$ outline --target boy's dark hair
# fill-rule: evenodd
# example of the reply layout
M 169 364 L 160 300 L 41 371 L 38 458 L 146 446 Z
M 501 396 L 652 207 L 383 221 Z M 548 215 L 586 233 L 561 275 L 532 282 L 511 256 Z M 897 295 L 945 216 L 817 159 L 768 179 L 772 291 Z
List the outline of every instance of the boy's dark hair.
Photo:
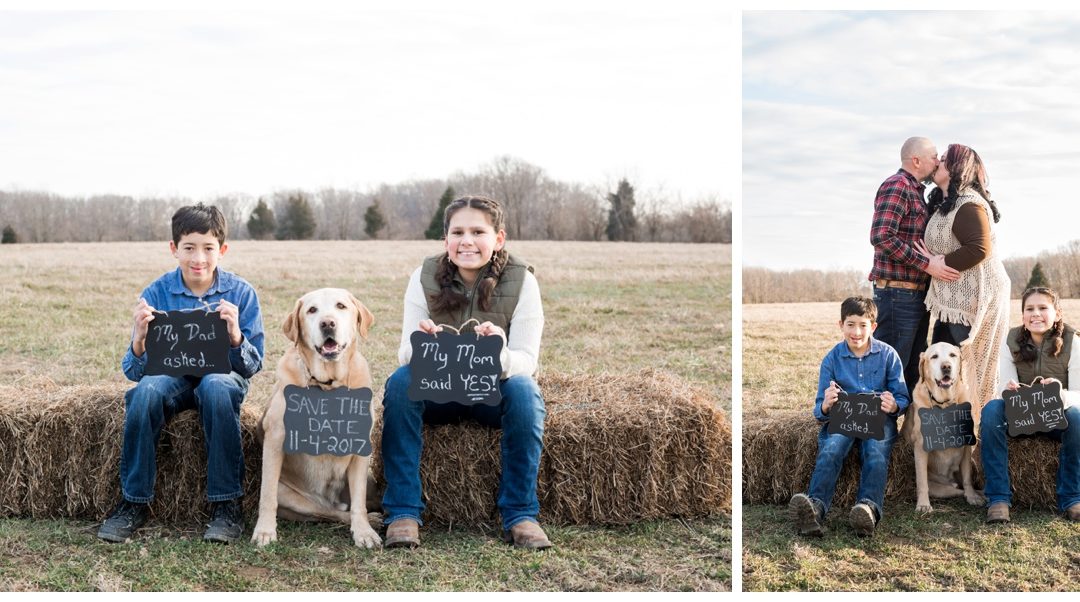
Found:
M 846 299 L 842 302 L 841 309 L 841 323 L 849 316 L 853 315 L 867 318 L 872 322 L 876 322 L 877 313 L 877 309 L 876 305 L 872 299 L 861 296 L 854 296 Z
M 210 233 L 217 238 L 219 245 L 224 245 L 227 233 L 226 221 L 221 211 L 215 205 L 207 206 L 200 202 L 195 205 L 182 207 L 175 212 L 172 218 L 172 237 L 174 244 L 179 244 L 180 240 L 184 235 L 192 233 Z

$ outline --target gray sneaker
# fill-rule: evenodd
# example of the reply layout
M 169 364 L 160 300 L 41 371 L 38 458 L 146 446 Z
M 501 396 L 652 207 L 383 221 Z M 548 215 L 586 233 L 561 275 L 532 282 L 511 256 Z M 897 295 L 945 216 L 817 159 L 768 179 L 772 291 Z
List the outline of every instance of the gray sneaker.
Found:
M 827 531 L 819 518 L 818 505 L 805 494 L 800 493 L 794 495 L 789 502 L 789 511 L 790 517 L 800 535 L 822 536 Z
M 231 500 L 222 502 L 217 502 L 213 504 L 211 521 L 204 535 L 203 540 L 229 544 L 236 542 L 242 535 L 244 528 L 243 515 L 239 500 Z
M 133 533 L 147 521 L 149 514 L 148 504 L 130 502 L 125 499 L 121 500 L 102 524 L 97 534 L 100 539 L 113 543 L 123 543 L 129 540 Z
M 867 503 L 859 503 L 852 507 L 849 517 L 849 521 L 856 534 L 864 537 L 868 537 L 873 535 L 877 521 L 876 521 L 873 509 Z

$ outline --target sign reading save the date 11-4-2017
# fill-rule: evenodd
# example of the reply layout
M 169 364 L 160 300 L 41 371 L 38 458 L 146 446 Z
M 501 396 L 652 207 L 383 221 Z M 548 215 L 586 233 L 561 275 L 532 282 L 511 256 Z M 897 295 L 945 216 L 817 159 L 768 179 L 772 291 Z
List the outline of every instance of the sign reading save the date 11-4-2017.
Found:
M 225 321 L 220 316 L 220 312 L 196 311 L 155 312 L 153 320 L 149 324 L 145 343 L 147 361 L 144 371 L 145 375 L 200 376 L 216 373 L 227 374 L 231 371 L 229 338 Z
M 372 390 L 366 387 L 355 389 L 340 387 L 325 391 L 318 387 L 301 387 L 288 384 L 284 389 L 286 408 L 284 416 L 285 432 L 284 451 L 288 453 L 302 453 L 312 455 L 330 454 L 340 456 L 352 455 L 369 456 L 372 450 L 371 441 L 372 418 L 371 413 Z
M 455 402 L 467 405 L 496 405 L 502 400 L 498 381 L 502 371 L 500 356 L 503 346 L 502 337 L 493 335 L 481 336 L 474 334 L 453 334 L 442 332 L 435 335 L 417 331 L 411 334 L 412 354 L 410 365 L 411 380 L 407 394 L 412 401 L 429 401 L 439 403 Z

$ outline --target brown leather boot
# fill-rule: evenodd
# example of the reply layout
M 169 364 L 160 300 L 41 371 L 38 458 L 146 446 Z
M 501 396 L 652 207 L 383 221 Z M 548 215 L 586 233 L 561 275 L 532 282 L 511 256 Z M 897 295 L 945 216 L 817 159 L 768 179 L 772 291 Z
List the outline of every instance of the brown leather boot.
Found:
M 401 547 L 414 548 L 420 546 L 420 541 L 418 532 L 419 526 L 416 520 L 409 518 L 401 518 L 394 521 L 387 527 L 384 547 L 388 548 Z
M 540 550 L 552 547 L 554 546 L 549 540 L 539 524 L 530 520 L 524 520 L 514 525 L 513 525 L 509 531 L 504 531 L 503 538 L 506 543 L 511 543 L 516 547 L 528 549 Z
M 1080 522 L 1080 503 L 1076 503 L 1067 508 L 1065 512 L 1065 518 L 1070 521 L 1076 522 Z
M 1008 504 L 1004 502 L 995 502 L 988 509 L 986 519 L 986 523 L 1007 523 L 1010 521 L 1009 508 Z

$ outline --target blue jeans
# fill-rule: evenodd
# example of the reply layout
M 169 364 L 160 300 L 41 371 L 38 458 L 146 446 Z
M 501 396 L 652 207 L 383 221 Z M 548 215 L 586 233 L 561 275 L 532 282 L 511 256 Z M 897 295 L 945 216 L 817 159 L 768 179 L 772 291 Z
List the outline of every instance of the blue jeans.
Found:
M 897 435 L 896 418 L 885 417 L 885 438 L 879 441 L 872 439 L 861 440 L 845 435 L 828 433 L 828 422 L 821 425 L 818 441 L 819 449 L 807 495 L 821 505 L 821 520 L 826 515 L 830 507 L 838 478 L 846 457 L 854 444 L 859 444 L 861 460 L 861 471 L 856 503 L 865 503 L 873 507 L 877 520 L 881 518 L 891 452 Z
M 935 324 L 932 335 L 932 343 L 945 342 L 959 347 L 961 343 L 970 336 L 971 326 L 958 323 L 943 322 L 939 320 Z
M 420 461 L 422 450 L 422 424 L 448 424 L 458 422 L 463 418 L 471 418 L 483 425 L 502 429 L 501 446 L 501 471 L 497 502 L 504 530 L 524 520 L 538 521 L 539 505 L 536 489 L 546 411 L 539 387 L 530 376 L 515 376 L 500 382 L 502 401 L 498 406 L 446 404 L 409 400 L 407 391 L 410 380 L 410 371 L 407 365 L 397 369 L 386 382 L 383 403 L 383 433 L 381 443 L 384 475 L 388 486 L 383 496 L 384 523 L 388 525 L 398 518 L 412 518 L 421 523 L 421 515 L 425 507 L 422 501 L 420 477 Z
M 874 301 L 878 308 L 877 325 L 873 337 L 891 346 L 897 351 L 904 369 L 905 382 L 909 392 L 909 398 L 919 379 L 919 355 L 927 349 L 927 337 L 929 330 L 930 315 L 925 306 L 926 292 L 896 288 L 879 288 L 874 286 Z
M 985 494 L 989 504 L 1001 502 L 1011 505 L 1012 492 L 1008 470 L 1008 443 L 1005 404 L 1001 398 L 989 401 L 982 409 L 980 427 L 980 445 L 985 484 Z M 1058 510 L 1064 512 L 1068 507 L 1080 502 L 1080 408 L 1070 407 L 1065 413 L 1068 424 L 1067 430 L 1038 433 L 1039 437 L 1045 435 L 1061 442 L 1056 488 Z
M 233 372 L 229 374 L 213 374 L 202 377 L 175 377 L 163 375 L 145 376 L 125 394 L 126 407 L 120 473 L 123 496 L 130 502 L 147 503 L 153 500 L 156 474 L 156 447 L 162 427 L 179 412 L 198 408 L 202 422 L 208 460 L 207 473 L 207 495 L 210 502 L 226 501 L 241 497 L 243 493 L 244 462 L 241 438 L 240 407 L 249 385 L 247 380 Z

